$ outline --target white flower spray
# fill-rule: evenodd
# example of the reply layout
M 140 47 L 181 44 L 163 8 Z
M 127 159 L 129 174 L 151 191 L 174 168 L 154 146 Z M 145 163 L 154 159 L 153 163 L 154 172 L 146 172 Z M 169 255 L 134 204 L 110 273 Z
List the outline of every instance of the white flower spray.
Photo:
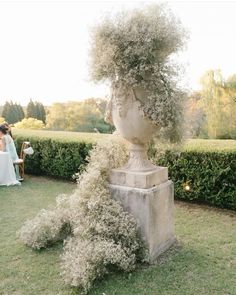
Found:
M 165 4 L 145 6 L 142 10 L 137 9 L 110 16 L 102 20 L 92 29 L 90 57 L 90 71 L 91 77 L 95 82 L 102 81 L 108 81 L 111 87 L 118 84 L 136 90 L 142 88 L 145 92 L 144 97 L 136 96 L 140 102 L 144 115 L 156 124 L 170 141 L 175 142 L 181 139 L 183 116 L 183 104 L 186 95 L 179 85 L 181 70 L 174 58 L 175 54 L 184 47 L 187 35 L 179 20 L 168 8 Z
M 109 270 L 112 265 L 124 271 L 130 271 L 136 268 L 137 262 L 145 258 L 145 252 L 143 243 L 139 235 L 136 222 L 132 216 L 123 210 L 120 204 L 111 197 L 108 187 L 108 177 L 110 169 L 121 166 L 127 161 L 127 150 L 125 145 L 119 140 L 111 140 L 109 139 L 98 143 L 90 153 L 86 169 L 81 175 L 77 174 L 78 180 L 78 187 L 71 196 L 62 195 L 58 196 L 55 208 L 41 211 L 34 219 L 26 222 L 19 233 L 20 239 L 27 245 L 33 248 L 38 249 L 46 247 L 59 240 L 63 240 L 67 234 L 68 238 L 64 242 L 64 251 L 61 257 L 63 262 L 61 262 L 62 274 L 66 283 L 82 288 L 84 291 L 88 291 L 96 279 L 105 275 Z

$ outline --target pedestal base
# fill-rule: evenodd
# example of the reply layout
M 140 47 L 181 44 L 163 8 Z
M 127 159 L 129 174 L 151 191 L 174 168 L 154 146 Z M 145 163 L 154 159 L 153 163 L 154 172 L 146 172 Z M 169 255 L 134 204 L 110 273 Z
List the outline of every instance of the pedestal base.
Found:
M 167 167 L 155 167 L 157 168 L 150 171 L 132 171 L 124 169 L 112 169 L 110 175 L 110 183 L 116 185 L 132 187 L 137 188 L 151 188 L 164 182 L 168 180 L 168 171 Z
M 113 184 L 109 185 L 112 197 L 121 203 L 125 210 L 131 213 L 136 219 L 142 235 L 148 248 L 150 263 L 153 263 L 158 256 L 172 245 L 175 241 L 174 230 L 174 219 L 173 215 L 174 207 L 174 192 L 173 183 L 168 180 L 152 188 L 147 189 L 130 187 Z

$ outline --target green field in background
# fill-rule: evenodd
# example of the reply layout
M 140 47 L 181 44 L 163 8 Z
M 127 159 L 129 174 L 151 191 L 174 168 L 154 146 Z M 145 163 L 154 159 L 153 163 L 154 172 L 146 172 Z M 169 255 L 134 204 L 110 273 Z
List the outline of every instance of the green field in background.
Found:
M 80 132 L 62 131 L 55 131 L 41 130 L 19 129 L 13 128 L 12 132 L 14 136 L 18 136 L 33 137 L 48 138 L 65 141 L 82 141 L 95 142 L 101 139 L 111 136 L 111 134 L 93 133 Z
M 64 131 L 59 131 L 37 130 L 14 129 L 13 130 L 13 135 L 16 136 L 35 137 L 55 139 L 65 141 L 77 141 L 96 142 L 99 140 L 111 137 L 111 134 L 93 133 L 74 132 Z M 201 139 L 190 139 L 185 141 L 184 146 L 184 150 L 191 151 L 236 151 L 236 140 L 223 140 Z

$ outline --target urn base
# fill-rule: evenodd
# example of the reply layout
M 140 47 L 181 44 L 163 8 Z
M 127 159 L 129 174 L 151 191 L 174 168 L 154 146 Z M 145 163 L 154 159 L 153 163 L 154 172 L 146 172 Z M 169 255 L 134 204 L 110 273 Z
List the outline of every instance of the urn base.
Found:
M 110 184 L 109 187 L 112 197 L 121 203 L 124 209 L 133 215 L 136 220 L 142 236 L 146 244 L 148 250 L 150 263 L 155 263 L 158 256 L 171 247 L 176 240 L 174 233 L 174 194 L 173 183 L 168 180 L 152 188 L 146 189 L 137 188 Z
M 148 171 L 132 171 L 120 168 L 118 169 L 112 169 L 110 175 L 110 184 L 118 185 L 122 186 L 138 188 L 146 189 L 151 188 L 160 184 L 167 181 L 168 179 L 168 168 L 166 167 L 158 167 L 156 166 L 154 170 Z

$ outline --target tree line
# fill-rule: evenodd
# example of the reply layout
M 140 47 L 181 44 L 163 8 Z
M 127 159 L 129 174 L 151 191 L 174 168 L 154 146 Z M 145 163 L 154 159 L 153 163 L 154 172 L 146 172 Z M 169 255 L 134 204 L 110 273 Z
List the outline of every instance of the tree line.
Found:
M 192 138 L 236 139 L 236 74 L 224 79 L 220 70 L 209 70 L 201 77 L 201 89 L 189 94 L 187 99 L 185 112 L 187 135 Z M 19 104 L 11 102 L 6 102 L 4 106 L 0 108 L 0 121 L 6 120 L 11 124 L 15 124 L 17 128 L 30 128 L 35 129 L 46 128 L 50 130 L 111 133 L 115 128 L 104 121 L 107 100 L 99 98 L 90 98 L 82 101 L 71 101 L 64 103 L 54 103 L 49 107 L 45 108 L 42 103 L 32 101 L 31 99 L 25 109 Z M 21 121 L 21 124 L 17 123 Z
M 90 132 L 111 133 L 114 129 L 114 127 L 104 121 L 107 100 L 98 98 L 91 98 L 81 101 L 71 101 L 64 103 L 53 103 L 52 106 L 45 108 L 42 103 L 30 101 L 25 109 L 19 104 L 11 102 L 6 102 L 2 108 L 2 112 L 0 114 L 0 121 L 5 121 L 16 126 L 16 128 L 33 129 L 39 129 L 46 128 L 50 130 L 76 131 L 81 132 Z
M 46 122 L 46 112 L 45 108 L 43 104 L 39 102 L 33 102 L 31 99 L 27 106 L 25 112 L 21 105 L 17 103 L 13 103 L 12 101 L 8 102 L 8 100 L 4 105 L 2 109 L 1 117 L 2 117 L 10 124 L 14 124 L 21 121 L 25 118 L 34 118 L 41 121 L 45 124 Z
M 95 98 L 89 98 L 79 102 L 72 101 L 64 103 L 54 103 L 49 109 L 47 120 L 47 128 L 51 130 L 62 130 L 69 131 L 86 132 L 90 132 L 111 133 L 114 129 L 114 127 L 104 121 L 106 106 L 107 101 L 105 99 Z

